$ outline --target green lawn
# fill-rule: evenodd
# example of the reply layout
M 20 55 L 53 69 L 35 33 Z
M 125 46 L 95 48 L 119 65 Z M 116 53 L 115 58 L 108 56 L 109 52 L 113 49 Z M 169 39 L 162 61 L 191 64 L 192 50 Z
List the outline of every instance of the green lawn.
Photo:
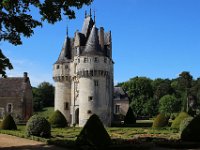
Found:
M 52 115 L 54 111 L 54 107 L 45 107 L 45 109 L 44 107 L 42 111 L 34 112 L 34 114 L 38 114 L 39 115 L 46 118 L 47 119 Z

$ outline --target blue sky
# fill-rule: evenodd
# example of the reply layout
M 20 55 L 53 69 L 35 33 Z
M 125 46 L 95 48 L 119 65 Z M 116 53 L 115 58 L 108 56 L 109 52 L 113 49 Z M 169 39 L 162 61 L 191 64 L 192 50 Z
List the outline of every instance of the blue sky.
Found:
M 192 74 L 194 78 L 200 77 L 200 65 L 199 61 L 200 55 L 200 0 L 108 0 L 95 0 L 91 7 L 96 10 L 96 27 L 104 26 L 105 31 L 112 30 L 113 48 L 113 59 L 115 63 L 114 68 L 114 77 L 115 83 L 125 81 L 132 77 L 139 76 L 145 76 L 153 79 L 158 78 L 176 78 L 181 71 L 188 71 Z M 58 58 L 66 33 L 66 26 L 69 25 L 69 36 L 73 37 L 74 33 L 77 29 L 81 30 L 84 18 L 85 9 L 89 11 L 89 7 L 84 7 L 80 10 L 76 11 L 77 16 L 75 20 L 70 20 L 66 19 L 53 25 L 46 24 L 45 22 L 43 28 L 36 28 L 32 37 L 27 39 L 23 37 L 23 45 L 19 46 L 13 46 L 5 42 L 1 42 L 0 46 L 3 50 L 4 54 L 9 57 L 14 66 L 14 70 L 8 72 L 8 76 L 22 76 L 24 71 L 28 72 L 33 86 L 37 86 L 40 82 L 47 81 L 53 84 L 52 75 L 52 65 Z M 38 15 L 33 11 L 34 16 L 38 17 Z

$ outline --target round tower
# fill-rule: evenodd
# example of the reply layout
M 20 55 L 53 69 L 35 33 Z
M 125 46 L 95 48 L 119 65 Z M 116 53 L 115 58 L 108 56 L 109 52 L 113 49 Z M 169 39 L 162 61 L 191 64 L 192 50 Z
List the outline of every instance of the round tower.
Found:
M 100 118 L 104 125 L 109 126 L 111 125 L 112 108 L 113 74 L 113 64 L 112 59 L 107 56 L 104 47 L 102 46 L 104 43 L 104 36 L 103 30 L 98 33 L 98 30 L 94 25 L 91 31 L 85 47 L 81 54 L 78 58 L 77 69 L 77 75 L 79 82 L 78 86 L 79 92 L 79 97 L 78 95 L 79 103 L 79 126 L 83 126 L 92 114 L 97 114 Z
M 70 70 L 71 72 L 70 65 L 71 67 L 70 54 L 70 49 L 69 51 L 70 45 L 70 39 L 67 37 L 66 37 L 62 50 L 58 59 L 54 65 L 53 66 L 53 78 L 55 82 L 55 101 L 54 99 L 55 104 L 53 105 L 55 105 L 54 109 L 57 110 L 58 110 L 64 115 L 68 122 L 72 121 L 71 120 L 70 114 L 71 96 L 71 77 Z

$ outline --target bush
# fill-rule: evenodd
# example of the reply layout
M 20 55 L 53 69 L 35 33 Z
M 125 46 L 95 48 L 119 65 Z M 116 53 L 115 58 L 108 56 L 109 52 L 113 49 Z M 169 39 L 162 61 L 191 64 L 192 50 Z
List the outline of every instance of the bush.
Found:
M 185 112 L 180 112 L 179 114 L 172 123 L 171 128 L 179 129 L 180 127 L 181 121 L 182 121 L 186 118 L 191 116 L 187 113 Z
M 196 116 L 195 118 L 189 117 L 185 119 L 181 122 L 180 129 L 180 134 L 181 140 L 186 141 L 196 141 L 200 142 L 200 116 Z
M 59 128 L 66 127 L 67 125 L 67 121 L 63 114 L 58 110 L 56 110 L 52 115 L 49 120 L 50 123 L 52 127 Z
M 128 111 L 124 119 L 124 124 L 127 125 L 131 125 L 136 123 L 136 118 L 134 114 L 133 115 L 133 111 L 131 107 L 129 107 Z
M 110 136 L 109 135 L 105 129 L 102 123 L 97 115 L 93 114 L 86 123 L 85 125 L 78 136 L 76 140 L 76 144 L 80 146 L 87 145 L 95 147 L 101 147 L 109 145 L 111 142 Z
M 26 127 L 26 131 L 28 136 L 32 135 L 36 136 L 45 137 L 50 137 L 51 133 L 51 127 L 49 122 L 43 117 L 36 115 L 32 116 L 28 121 Z
M 158 115 L 157 115 L 153 122 L 152 128 L 153 127 L 154 128 L 158 128 L 167 126 L 168 124 L 168 119 L 164 114 L 160 114 Z
M 1 123 L 0 128 L 4 130 L 17 130 L 17 127 L 15 122 L 12 116 L 9 114 L 9 115 L 5 117 Z

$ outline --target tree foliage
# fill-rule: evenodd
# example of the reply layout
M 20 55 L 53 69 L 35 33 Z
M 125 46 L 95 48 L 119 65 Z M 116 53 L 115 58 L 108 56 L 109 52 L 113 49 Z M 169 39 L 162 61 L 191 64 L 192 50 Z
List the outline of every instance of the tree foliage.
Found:
M 180 106 L 179 101 L 177 101 L 176 97 L 172 95 L 166 95 L 162 97 L 159 102 L 159 112 L 170 116 L 172 113 L 177 112 L 180 110 Z
M 36 0 L 1 0 L 0 3 L 0 41 L 7 41 L 12 44 L 14 45 L 18 45 L 22 44 L 21 36 L 28 37 L 30 37 L 34 32 L 34 28 L 41 26 L 43 21 L 47 21 L 49 23 L 53 24 L 57 22 L 62 20 L 62 18 L 67 17 L 71 19 L 75 18 L 75 12 L 74 8 L 80 9 L 84 5 L 88 5 L 93 1 L 91 0 L 75 0 L 71 1 L 67 0 L 42 0 L 44 1 Z M 10 68 L 8 69 L 13 69 L 11 68 L 9 63 L 3 63 L 7 65 L 3 68 L 0 67 L 0 74 L 4 71 L 2 75 L 5 76 L 5 68 L 6 67 Z M 33 16 L 32 12 L 35 8 L 38 12 L 41 18 L 33 18 Z M 1 59 L 1 56 L 0 59 L 0 64 L 3 64 Z
M 173 95 L 174 100 L 173 102 L 178 105 L 175 105 L 171 110 L 173 113 L 175 110 L 180 111 L 180 110 L 184 111 L 188 108 L 189 113 L 195 115 L 200 112 L 200 78 L 194 79 L 190 73 L 186 71 L 183 71 L 178 78 L 172 79 L 162 79 L 160 78 L 152 80 L 148 78 L 144 77 L 135 77 L 125 82 L 120 83 L 116 86 L 120 86 L 127 92 L 130 99 L 130 105 L 133 110 L 137 116 L 137 117 L 144 116 L 149 117 L 154 116 L 158 114 L 160 100 L 163 96 L 168 95 Z M 167 107 L 166 105 L 165 110 L 169 106 L 173 104 L 168 103 L 167 102 Z
M 5 56 L 2 52 L 1 48 L 0 51 L 0 74 L 2 77 L 6 77 L 6 69 L 10 69 L 8 70 L 13 69 L 13 67 L 8 58 L 6 57 Z
M 39 84 L 37 88 L 33 88 L 33 96 L 34 106 L 33 106 L 35 111 L 42 110 L 43 107 L 50 107 L 54 106 L 54 86 L 48 82 L 43 82 Z

